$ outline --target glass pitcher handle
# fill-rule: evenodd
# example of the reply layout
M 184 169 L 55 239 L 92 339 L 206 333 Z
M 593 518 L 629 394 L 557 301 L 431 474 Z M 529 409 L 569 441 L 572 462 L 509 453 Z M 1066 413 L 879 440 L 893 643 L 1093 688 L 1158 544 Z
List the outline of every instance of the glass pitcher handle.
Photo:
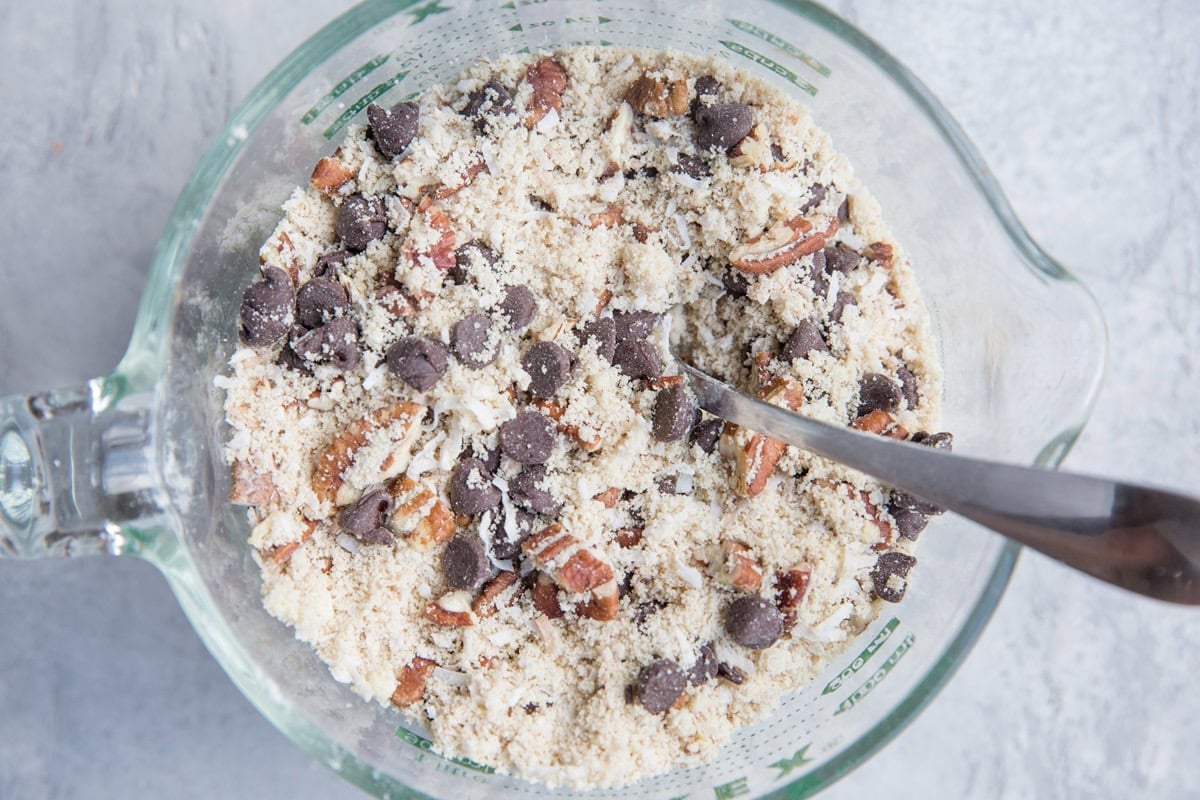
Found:
M 29 558 L 123 553 L 140 548 L 140 531 L 150 531 L 163 521 L 163 500 L 153 459 L 151 395 L 122 395 L 120 380 L 97 378 L 77 388 L 0 399 L 0 557 Z

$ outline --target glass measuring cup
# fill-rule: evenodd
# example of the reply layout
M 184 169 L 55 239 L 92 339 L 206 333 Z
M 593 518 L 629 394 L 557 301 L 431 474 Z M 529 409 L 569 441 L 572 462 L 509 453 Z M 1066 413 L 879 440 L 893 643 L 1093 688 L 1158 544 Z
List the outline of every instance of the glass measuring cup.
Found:
M 325 667 L 259 606 L 257 569 L 249 558 L 243 514 L 227 509 L 219 391 L 210 385 L 232 348 L 237 299 L 254 272 L 254 249 L 274 221 L 278 204 L 337 139 L 339 128 L 366 96 L 393 102 L 449 75 L 480 54 L 585 41 L 720 53 L 803 97 L 882 202 L 898 235 L 912 253 L 939 328 L 947 369 L 947 422 L 967 452 L 1022 461 L 1058 458 L 1085 415 L 1101 359 L 1103 333 L 1087 297 L 1026 241 L 952 127 L 903 71 L 837 21 L 814 8 L 747 4 L 624 8 L 608 3 L 513 3 L 511 7 L 449 1 L 361 6 L 305 45 L 251 96 L 187 187 L 162 243 L 130 353 L 113 376 L 76 390 L 14 401 L 0 417 L 0 506 L 13 524 L 0 525 L 5 548 L 23 553 L 110 551 L 142 554 L 163 568 L 207 643 L 245 692 L 283 729 L 323 759 L 375 792 L 460 797 L 536 792 L 473 765 L 439 760 L 415 728 L 397 737 L 398 714 L 363 703 L 329 678 Z M 755 729 L 742 733 L 715 764 L 633 786 L 626 796 L 753 796 L 784 789 L 797 796 L 815 790 L 860 760 L 915 712 L 959 659 L 994 602 L 1011 564 L 1012 550 L 948 518 L 934 524 L 921 542 L 919 573 L 908 599 L 851 646 L 833 670 Z

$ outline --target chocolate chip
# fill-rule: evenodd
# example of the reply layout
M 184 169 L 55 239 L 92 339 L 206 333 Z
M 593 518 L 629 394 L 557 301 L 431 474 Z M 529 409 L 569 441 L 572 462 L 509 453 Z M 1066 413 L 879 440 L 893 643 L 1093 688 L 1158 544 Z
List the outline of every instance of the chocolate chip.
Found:
M 904 538 L 915 541 L 928 523 L 927 515 L 912 509 L 904 508 L 889 504 L 888 511 L 892 516 L 899 534 Z
M 754 111 L 749 105 L 731 103 L 723 104 L 703 105 L 697 109 L 694 115 L 696 126 L 696 144 L 702 150 L 717 148 L 727 150 L 737 145 L 749 134 L 754 124 Z
M 345 199 L 337 211 L 335 222 L 335 232 L 348 251 L 357 253 L 366 249 L 370 243 L 383 236 L 387 229 L 387 217 L 385 205 L 380 198 L 367 198 L 360 194 L 355 194 Z
M 776 143 L 771 143 L 769 149 L 774 160 L 778 162 L 782 162 L 786 161 L 785 155 L 780 145 Z
M 662 363 L 657 349 L 655 345 L 645 340 L 626 340 L 617 344 L 614 351 L 612 362 L 622 374 L 634 379 L 652 379 L 662 376 Z
M 624 690 L 625 705 L 633 705 L 637 698 L 636 687 L 632 684 L 628 684 Z
M 311 375 L 311 367 L 294 349 L 291 343 L 297 341 L 307 333 L 307 329 L 296 323 L 291 329 L 284 347 L 280 351 L 278 362 L 284 366 Z
M 825 259 L 825 272 L 837 271 L 847 275 L 857 267 L 861 258 L 860 254 L 839 243 L 832 246 L 825 247 L 822 251 Z
M 614 320 L 606 317 L 598 319 L 586 324 L 578 329 L 577 333 L 579 337 L 581 346 L 595 340 L 599 355 L 606 360 L 612 362 L 615 353 L 616 339 L 616 329 Z
M 718 660 L 712 644 L 708 643 L 700 648 L 699 655 L 696 662 L 688 671 L 688 683 L 693 686 L 700 686 L 715 678 L 718 672 Z
M 325 324 L 308 332 L 292 343 L 292 348 L 299 357 L 312 364 L 328 364 L 341 371 L 353 369 L 361 361 L 361 352 L 359 348 L 357 326 L 348 318 L 340 317 L 331 320 Z
M 457 249 L 455 253 L 456 261 L 455 266 L 450 269 L 447 274 L 454 284 L 461 285 L 467 283 L 473 275 L 484 269 L 494 270 L 499 262 L 499 256 L 495 251 L 478 241 L 472 241 Z
M 944 509 L 930 502 L 905 492 L 897 491 L 893 491 L 890 503 L 890 507 L 912 510 L 929 516 L 943 513 Z
M 737 667 L 722 661 L 718 664 L 717 671 L 717 675 L 735 685 L 741 685 L 745 682 L 746 676 L 743 670 Z
M 382 155 L 389 160 L 402 154 L 409 146 L 416 135 L 419 124 L 419 106 L 413 102 L 405 102 L 388 109 L 375 104 L 369 105 L 367 109 L 368 125 L 370 133 Z
M 463 109 L 463 115 L 469 118 L 474 118 L 474 125 L 477 131 L 484 132 L 487 126 L 488 119 L 495 115 L 508 114 L 512 112 L 513 103 L 511 94 L 506 87 L 493 77 L 484 85 L 470 94 L 467 105 Z
M 540 464 L 545 462 L 551 455 L 555 441 L 555 431 L 553 422 L 544 415 L 536 411 L 522 411 L 515 418 L 502 424 L 500 430 L 500 445 L 504 454 L 516 462 L 523 464 Z
M 301 286 L 296 295 L 296 321 L 308 328 L 316 328 L 333 318 L 347 306 L 349 301 L 346 289 L 333 277 L 316 277 Z
M 727 294 L 736 298 L 741 298 L 746 296 L 748 289 L 748 278 L 738 270 L 731 268 L 726 271 L 722 277 L 722 283 Z
M 479 369 L 493 363 L 499 354 L 499 347 L 489 341 L 492 323 L 490 318 L 480 312 L 468 316 L 456 323 L 450 330 L 450 348 L 458 360 L 468 367 L 475 369 Z
M 836 322 L 841 322 L 846 306 L 856 306 L 857 302 L 856 298 L 852 293 L 844 291 L 839 291 L 836 296 L 830 311 L 830 319 Z
M 696 78 L 694 84 L 694 89 L 697 96 L 707 96 L 716 95 L 721 87 L 720 83 L 714 76 L 708 75 L 703 75 Z
M 690 443 L 701 448 L 703 452 L 710 454 L 714 452 L 724 427 L 724 420 L 720 418 L 710 418 L 695 425 L 692 430 L 690 438 Z
M 948 432 L 929 433 L 923 431 L 919 431 L 910 438 L 912 442 L 939 449 L 943 449 L 949 451 L 953 449 L 953 435 Z
M 837 216 L 839 223 L 844 225 L 849 222 L 849 203 L 850 199 L 847 195 L 838 207 Z
M 634 609 L 633 620 L 636 626 L 641 629 L 646 620 L 667 606 L 666 602 L 660 599 L 652 598 L 638 604 Z
M 906 367 L 902 366 L 897 371 L 897 375 L 900 380 L 901 390 L 907 406 L 911 410 L 915 410 L 919 404 L 920 396 L 918 391 L 916 378 L 913 372 Z
M 568 380 L 574 368 L 574 360 L 571 353 L 556 342 L 537 342 L 528 348 L 522 358 L 522 366 L 530 376 L 529 390 L 537 397 L 544 399 L 551 398 Z
M 898 409 L 902 398 L 901 388 L 893 381 L 886 376 L 878 373 L 870 373 L 861 377 L 859 385 L 859 405 L 857 415 L 861 416 L 876 410 L 892 412 Z
M 819 329 L 815 324 L 808 320 L 802 320 L 797 326 L 782 348 L 780 356 L 785 361 L 789 362 L 802 358 L 808 358 L 811 353 L 816 352 L 830 353 L 830 350 Z
M 533 320 L 537 311 L 537 302 L 533 292 L 525 285 L 514 285 L 507 288 L 503 299 L 500 305 L 500 310 L 506 318 L 506 329 L 520 331 L 527 327 Z
M 637 678 L 637 692 L 639 700 L 645 709 L 653 714 L 663 713 L 670 709 L 684 692 L 687 684 L 687 677 L 681 668 L 673 662 L 665 659 L 659 659 L 641 668 Z
M 711 176 L 710 170 L 706 162 L 702 159 L 696 156 L 680 153 L 677 160 L 677 165 L 673 171 L 684 174 L 696 180 Z
M 449 485 L 449 496 L 451 508 L 456 514 L 476 515 L 495 507 L 501 502 L 501 491 L 492 484 L 492 476 L 482 461 L 476 458 L 467 458 L 461 460 L 456 466 L 452 474 Z
M 763 649 L 770 646 L 781 636 L 783 629 L 783 617 L 774 604 L 761 597 L 746 595 L 734 600 L 727 610 L 725 618 L 725 631 L 735 643 L 751 649 Z
M 548 490 L 542 488 L 547 472 L 544 464 L 534 464 L 525 467 L 509 483 L 509 496 L 514 503 L 538 515 L 552 519 L 557 518 L 561 512 L 562 506 Z
M 643 339 L 648 336 L 660 319 L 660 315 L 649 311 L 634 311 L 630 312 L 614 311 L 612 316 L 615 329 L 615 337 L 618 342 L 633 339 Z
M 386 354 L 385 359 L 389 371 L 413 388 L 419 391 L 425 391 L 434 385 L 446 371 L 448 362 L 447 351 L 442 343 L 427 337 L 413 336 L 401 340 L 391 346 Z
M 239 314 L 239 337 L 242 342 L 253 347 L 260 347 L 272 344 L 287 334 L 292 324 L 295 296 L 291 279 L 285 271 L 277 267 L 269 266 L 264 269 L 262 277 L 245 290 Z
M 829 285 L 826 270 L 826 260 L 824 252 L 819 250 L 812 255 L 812 264 L 809 271 L 809 276 L 814 290 L 814 294 L 819 298 L 823 298 L 827 295 Z
M 339 249 L 332 251 L 321 256 L 316 263 L 314 270 L 315 277 L 336 277 L 337 273 L 351 253 L 346 250 Z
M 514 509 L 513 519 L 514 525 L 514 531 L 512 539 L 506 529 L 507 513 L 495 513 L 491 526 L 492 534 L 490 546 L 492 555 L 497 559 L 506 560 L 518 557 L 521 552 L 521 545 L 533 534 L 536 519 L 534 515 L 521 509 Z
M 895 551 L 882 553 L 870 574 L 875 596 L 888 602 L 896 603 L 902 600 L 906 591 L 907 585 L 906 577 L 911 569 L 916 563 L 916 559 L 909 555 Z
M 655 399 L 652 426 L 652 434 L 658 441 L 669 442 L 684 438 L 693 422 L 696 408 L 683 385 L 673 385 L 660 390 Z
M 442 571 L 447 584 L 451 589 L 472 590 L 477 589 L 489 575 L 490 565 L 482 541 L 473 532 L 456 535 L 450 539 L 442 553 L 441 562 Z
M 677 494 L 677 476 L 672 475 L 658 477 L 655 481 L 655 486 L 661 494 L 668 495 L 673 495 Z
M 392 544 L 393 538 L 386 525 L 394 506 L 394 500 L 386 490 L 378 489 L 364 494 L 353 504 L 343 509 L 339 514 L 338 523 L 342 529 L 364 542 L 369 543 Z
M 813 184 L 810 190 L 809 197 L 798 209 L 799 213 L 803 214 L 814 208 L 822 202 L 826 195 L 826 187 L 821 184 Z

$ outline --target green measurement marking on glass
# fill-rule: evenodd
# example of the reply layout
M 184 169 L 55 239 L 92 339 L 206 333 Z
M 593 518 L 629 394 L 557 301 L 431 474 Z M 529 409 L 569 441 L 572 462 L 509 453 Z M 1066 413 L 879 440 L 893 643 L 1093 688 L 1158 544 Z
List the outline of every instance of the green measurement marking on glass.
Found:
M 876 688 L 910 649 L 915 641 L 915 634 L 910 633 L 890 655 L 881 667 L 861 686 L 840 703 L 833 716 L 839 715 L 849 710 L 859 703 Z
M 384 54 L 375 57 L 361 66 L 349 75 L 344 78 L 331 90 L 318 101 L 301 119 L 302 124 L 307 125 L 314 121 L 332 102 L 388 60 L 390 55 Z
M 330 139 L 339 131 L 357 114 L 368 105 L 391 89 L 408 75 L 408 69 L 395 75 L 386 81 L 378 85 L 348 108 L 323 132 L 324 138 Z
M 768 69 L 814 97 L 818 91 L 817 87 L 802 79 L 791 70 L 766 56 L 751 49 L 737 42 L 725 40 L 721 40 L 721 44 L 728 49 Z
M 797 751 L 789 758 L 782 759 L 769 765 L 772 768 L 781 770 L 774 780 L 778 781 L 789 775 L 792 771 L 816 759 L 807 756 L 807 752 L 812 745 L 810 743 L 805 745 Z
M 494 774 L 495 770 L 493 767 L 476 762 L 468 758 L 447 758 L 433 753 L 431 741 L 402 727 L 395 732 L 399 738 L 416 748 L 449 762 L 483 774 Z
M 831 74 L 830 68 L 815 58 L 786 41 L 766 30 L 760 28 L 748 22 L 730 18 L 728 22 L 738 29 L 757 37 L 797 59 L 820 74 L 827 77 Z
M 737 797 L 750 793 L 746 777 L 741 777 L 724 784 L 713 787 L 713 789 L 716 800 L 731 800 Z
M 423 5 L 409 9 L 405 12 L 413 16 L 410 22 L 410 26 L 419 24 L 425 21 L 428 17 L 450 11 L 454 7 L 441 5 L 440 0 L 433 0 Z
M 824 688 L 822 695 L 827 695 L 842 687 L 845 681 L 859 671 L 865 664 L 882 646 L 892 634 L 901 622 L 896 618 L 892 618 L 879 632 L 857 657 L 836 677 Z

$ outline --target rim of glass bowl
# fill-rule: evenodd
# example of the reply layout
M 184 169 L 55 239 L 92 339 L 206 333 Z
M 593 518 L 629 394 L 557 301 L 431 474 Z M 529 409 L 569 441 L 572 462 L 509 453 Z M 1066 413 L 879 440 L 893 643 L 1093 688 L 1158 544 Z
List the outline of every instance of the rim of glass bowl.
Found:
M 128 352 L 112 377 L 126 389 L 152 387 L 160 371 L 173 310 L 170 300 L 199 218 L 207 208 L 213 192 L 242 148 L 247 135 L 310 71 L 362 33 L 420 0 L 366 0 L 338 16 L 294 50 L 249 93 L 208 149 L 176 201 L 154 255 Z M 910 71 L 870 38 L 828 10 L 805 0 L 770 0 L 835 35 L 870 59 L 904 90 L 935 126 L 966 168 L 1029 267 L 1056 281 L 1070 283 L 1091 297 L 1090 292 L 1033 241 L 1018 219 L 985 163 L 956 121 Z M 223 625 L 205 612 L 193 572 L 175 560 L 182 555 L 177 547 L 154 549 L 191 621 L 238 687 L 264 715 L 312 755 L 371 794 L 419 799 L 428 797 L 371 767 L 325 737 L 312 723 L 254 692 L 253 665 L 244 662 Z M 908 696 L 894 709 L 826 765 L 769 794 L 769 798 L 806 798 L 835 782 L 871 756 L 916 717 L 960 665 L 994 611 L 1015 566 L 1019 545 L 1006 542 L 977 602 L 952 642 Z M 1034 463 L 1055 468 L 1068 453 L 1089 416 L 1098 390 L 1102 368 L 1087 388 L 1079 419 L 1066 421 L 1067 427 L 1042 448 Z M 1101 345 L 1107 350 L 1103 319 L 1098 315 L 1103 335 Z

